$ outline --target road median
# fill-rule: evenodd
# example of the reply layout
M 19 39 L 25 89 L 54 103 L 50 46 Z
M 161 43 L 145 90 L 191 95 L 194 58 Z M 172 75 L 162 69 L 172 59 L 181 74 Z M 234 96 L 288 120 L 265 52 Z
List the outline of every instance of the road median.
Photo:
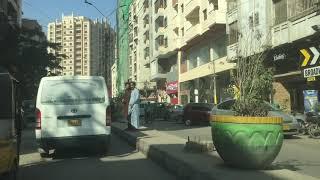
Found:
M 149 158 L 178 177 L 178 179 L 195 180 L 224 180 L 245 179 L 274 180 L 284 180 L 301 179 L 316 180 L 316 178 L 285 169 L 274 167 L 272 167 L 268 170 L 263 170 L 259 171 L 255 170 L 244 170 L 227 167 L 216 152 L 202 153 L 192 153 L 185 151 L 186 140 L 182 138 L 165 133 L 150 129 L 146 129 L 137 131 L 125 131 L 126 127 L 126 123 L 114 122 L 111 131 L 125 140 L 131 145 L 135 147 Z

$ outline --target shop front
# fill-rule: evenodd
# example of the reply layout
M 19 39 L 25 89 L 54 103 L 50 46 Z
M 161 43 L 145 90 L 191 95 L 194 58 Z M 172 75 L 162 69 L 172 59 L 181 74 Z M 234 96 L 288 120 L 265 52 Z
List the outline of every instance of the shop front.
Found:
M 288 112 L 298 112 L 302 113 L 310 110 L 307 108 L 306 99 L 309 99 L 309 92 L 317 92 L 319 95 L 320 85 L 320 71 L 314 70 L 319 66 L 320 62 L 317 52 L 320 51 L 320 43 L 314 38 L 309 37 L 308 39 L 304 39 L 293 43 L 284 45 L 277 47 L 272 50 L 268 59 L 272 63 L 275 68 L 274 82 L 273 86 L 274 90 L 272 97 L 273 103 L 279 104 L 282 109 Z
M 174 81 L 172 82 L 168 82 L 166 86 L 166 92 L 170 98 L 170 103 L 173 104 L 178 104 L 178 81 Z

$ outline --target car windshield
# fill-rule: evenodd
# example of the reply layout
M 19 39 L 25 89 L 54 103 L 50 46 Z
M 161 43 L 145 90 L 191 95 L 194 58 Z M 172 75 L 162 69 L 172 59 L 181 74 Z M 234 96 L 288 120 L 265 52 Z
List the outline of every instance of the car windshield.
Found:
M 103 85 L 101 81 L 95 80 L 76 80 L 68 81 L 70 80 L 65 81 L 61 80 L 50 80 L 45 82 L 42 89 L 41 102 L 43 104 L 86 104 L 103 103 L 105 100 L 105 94 Z

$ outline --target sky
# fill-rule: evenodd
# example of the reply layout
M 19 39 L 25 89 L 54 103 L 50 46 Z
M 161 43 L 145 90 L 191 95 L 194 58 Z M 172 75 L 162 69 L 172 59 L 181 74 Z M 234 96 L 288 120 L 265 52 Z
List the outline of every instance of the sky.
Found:
M 104 16 L 98 12 L 94 7 L 84 3 L 85 0 L 22 0 L 22 4 L 23 18 L 33 19 L 37 20 L 42 27 L 43 27 L 43 31 L 47 32 L 47 26 L 49 22 L 53 22 L 57 19 L 61 21 L 62 14 L 67 15 L 71 15 L 72 13 L 76 16 L 85 16 L 91 19 L 102 18 Z M 93 4 L 106 16 L 107 16 L 112 26 L 114 27 L 116 23 L 116 13 L 115 11 L 117 3 L 117 0 L 89 0 L 87 1 Z

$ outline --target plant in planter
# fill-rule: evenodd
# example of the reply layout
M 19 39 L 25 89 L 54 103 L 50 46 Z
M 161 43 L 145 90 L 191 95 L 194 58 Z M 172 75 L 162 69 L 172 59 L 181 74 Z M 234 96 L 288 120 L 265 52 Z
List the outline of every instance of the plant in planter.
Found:
M 255 169 L 261 169 L 266 167 L 271 164 L 278 154 L 281 148 L 283 140 L 282 127 L 282 119 L 279 117 L 268 117 L 269 106 L 264 102 L 268 100 L 272 91 L 273 73 L 272 69 L 267 67 L 265 61 L 268 52 L 268 48 L 264 48 L 263 51 L 246 56 L 240 57 L 237 58 L 237 66 L 234 86 L 236 86 L 239 91 L 236 96 L 237 97 L 232 109 L 234 116 L 228 116 L 212 115 L 212 135 L 213 141 L 218 153 L 227 164 L 237 167 Z

